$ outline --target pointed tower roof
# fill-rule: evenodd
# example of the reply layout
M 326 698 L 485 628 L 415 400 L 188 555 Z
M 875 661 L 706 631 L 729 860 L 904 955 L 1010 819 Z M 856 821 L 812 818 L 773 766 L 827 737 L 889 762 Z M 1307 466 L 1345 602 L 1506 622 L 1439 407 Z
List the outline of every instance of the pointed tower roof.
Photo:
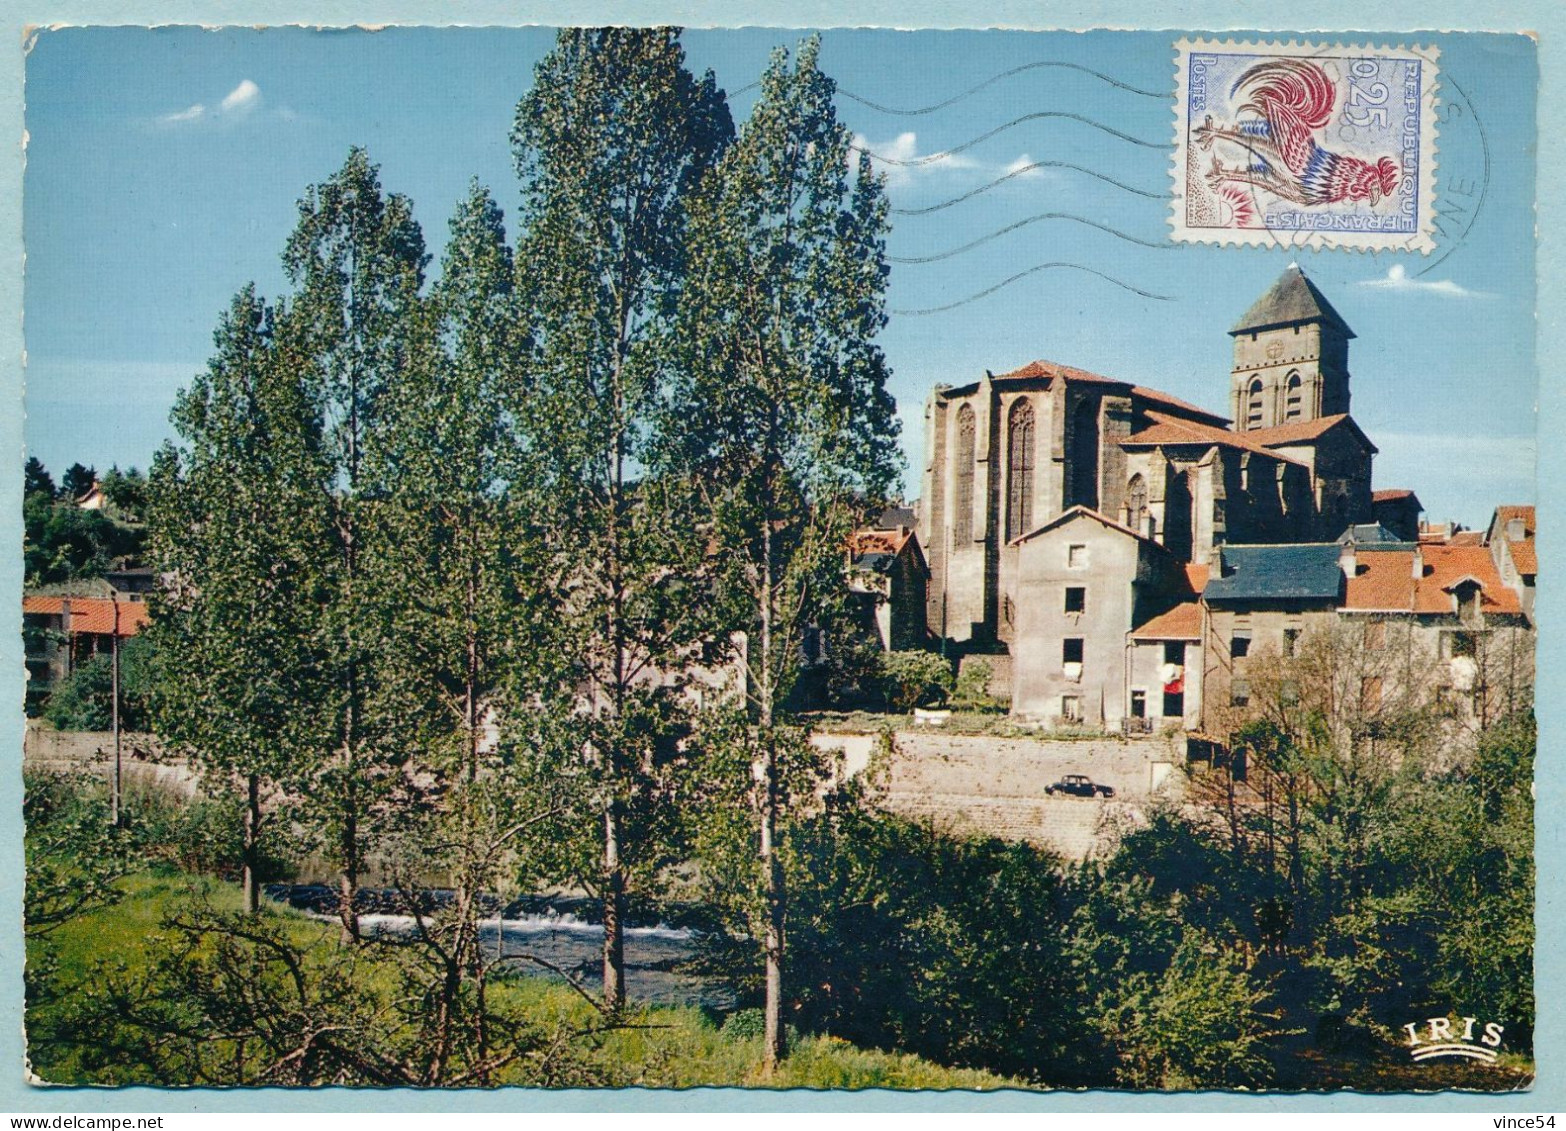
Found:
M 1296 264 L 1292 264 L 1277 281 L 1242 317 L 1229 333 L 1233 335 L 1300 323 L 1323 322 L 1333 326 L 1349 339 L 1356 336 L 1322 293 Z

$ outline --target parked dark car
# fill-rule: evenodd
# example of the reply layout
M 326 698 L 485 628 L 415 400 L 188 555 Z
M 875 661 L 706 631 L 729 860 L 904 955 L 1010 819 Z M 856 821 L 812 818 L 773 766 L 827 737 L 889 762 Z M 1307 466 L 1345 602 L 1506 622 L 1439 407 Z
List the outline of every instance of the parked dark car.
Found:
M 1046 787 L 1046 793 L 1051 796 L 1062 794 L 1069 796 L 1113 798 L 1115 791 L 1108 785 L 1096 783 L 1083 774 L 1067 774 L 1060 780 Z

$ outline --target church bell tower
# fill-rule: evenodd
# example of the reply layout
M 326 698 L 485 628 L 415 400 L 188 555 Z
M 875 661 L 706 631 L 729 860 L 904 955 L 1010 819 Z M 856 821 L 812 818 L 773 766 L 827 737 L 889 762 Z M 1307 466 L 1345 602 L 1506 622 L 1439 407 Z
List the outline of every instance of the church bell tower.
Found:
M 1231 413 L 1238 431 L 1272 428 L 1350 412 L 1348 343 L 1356 335 L 1297 264 L 1292 264 L 1277 281 L 1249 310 L 1229 332 L 1234 340 L 1234 363 L 1231 375 Z

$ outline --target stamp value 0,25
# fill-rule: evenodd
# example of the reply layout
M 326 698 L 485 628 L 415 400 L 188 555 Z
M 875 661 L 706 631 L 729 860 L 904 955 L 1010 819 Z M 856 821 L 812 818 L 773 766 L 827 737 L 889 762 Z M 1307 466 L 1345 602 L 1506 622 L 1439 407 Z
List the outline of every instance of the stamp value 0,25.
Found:
M 1177 45 L 1176 131 L 1172 223 L 1176 241 L 1428 251 L 1432 249 L 1436 130 L 1437 54 L 1434 48 L 1397 49 L 1309 43 L 1263 44 L 1181 40 Z

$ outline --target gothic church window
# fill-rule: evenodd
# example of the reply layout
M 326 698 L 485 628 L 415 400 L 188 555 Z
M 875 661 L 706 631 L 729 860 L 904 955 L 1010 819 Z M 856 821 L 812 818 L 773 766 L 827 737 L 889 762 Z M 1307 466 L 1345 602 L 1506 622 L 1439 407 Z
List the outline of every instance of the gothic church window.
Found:
M 1070 441 L 1071 474 L 1070 497 L 1066 501 L 1067 506 L 1079 505 L 1095 509 L 1098 505 L 1099 438 L 1098 433 L 1098 404 L 1092 401 L 1083 401 L 1077 405 L 1071 416 L 1072 430 Z
M 1030 401 L 1021 398 L 1013 406 L 1010 413 L 1008 432 L 1008 481 L 1007 540 L 1018 538 L 1032 529 L 1035 440 L 1034 414 Z
M 1126 521 L 1128 526 L 1139 534 L 1146 534 L 1146 521 L 1148 513 L 1148 495 L 1146 481 L 1139 472 L 1129 480 L 1126 492 Z
M 957 423 L 956 466 L 955 470 L 953 540 L 956 548 L 962 548 L 973 541 L 974 533 L 975 429 L 975 415 L 971 406 L 964 403 L 959 410 Z
M 1300 419 L 1303 411 L 1302 402 L 1302 380 L 1298 372 L 1291 372 L 1288 378 L 1286 388 L 1285 422 L 1292 422 Z

